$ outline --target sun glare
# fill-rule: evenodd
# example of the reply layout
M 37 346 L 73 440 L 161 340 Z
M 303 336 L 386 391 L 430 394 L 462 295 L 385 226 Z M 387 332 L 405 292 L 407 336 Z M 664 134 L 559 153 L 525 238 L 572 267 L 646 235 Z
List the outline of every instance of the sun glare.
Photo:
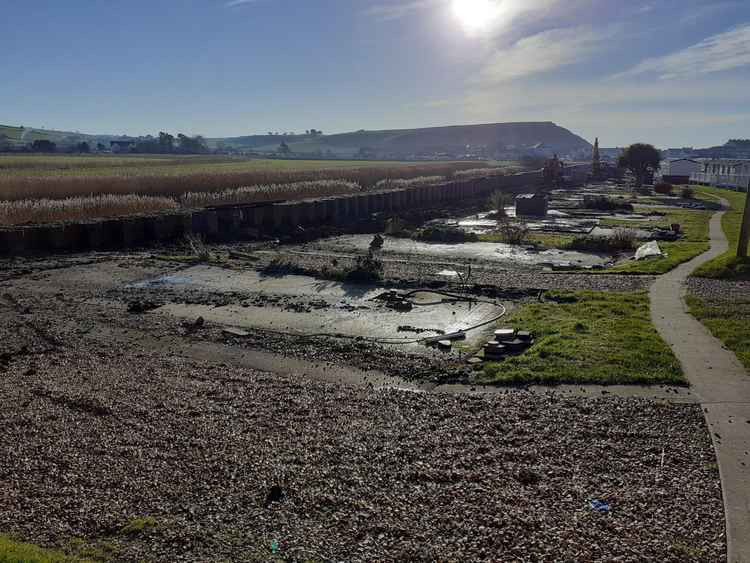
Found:
M 466 28 L 470 30 L 480 30 L 489 27 L 496 14 L 496 7 L 492 0 L 453 0 L 453 10 L 455 15 Z

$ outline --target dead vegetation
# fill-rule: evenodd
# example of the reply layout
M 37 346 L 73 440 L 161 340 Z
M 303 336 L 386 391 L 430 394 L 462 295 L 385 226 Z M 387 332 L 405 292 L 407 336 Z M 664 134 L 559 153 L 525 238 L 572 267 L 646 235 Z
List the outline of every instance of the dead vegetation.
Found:
M 45 199 L 13 201 L 0 201 L 0 225 L 12 226 L 17 225 L 83 220 L 93 218 L 101 218 L 134 215 L 145 213 L 153 213 L 177 208 L 178 204 L 172 198 L 131 195 L 102 195 L 70 198 L 61 200 Z
M 298 182 L 287 184 L 257 185 L 224 190 L 217 192 L 191 192 L 184 195 L 179 198 L 181 205 L 190 208 L 229 204 L 242 204 L 269 201 L 292 200 L 313 197 L 324 197 L 358 192 L 362 189 L 357 183 L 340 180 L 319 180 L 313 181 Z

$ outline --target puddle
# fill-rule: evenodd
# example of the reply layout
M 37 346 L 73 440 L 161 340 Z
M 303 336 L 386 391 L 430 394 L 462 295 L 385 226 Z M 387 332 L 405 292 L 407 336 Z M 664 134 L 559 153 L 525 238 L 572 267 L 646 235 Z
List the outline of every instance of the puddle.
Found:
M 579 267 L 588 268 L 604 266 L 610 262 L 611 257 L 597 254 L 553 249 L 538 252 L 531 247 L 498 243 L 477 242 L 456 244 L 428 243 L 386 236 L 382 252 L 389 253 L 418 255 L 438 260 L 454 261 L 458 260 L 485 261 L 506 265 L 515 269 L 539 270 L 549 267 Z M 345 235 L 318 241 L 315 245 L 320 250 L 363 253 L 368 251 L 372 235 Z
M 191 320 L 201 316 L 208 321 L 227 326 L 243 329 L 257 328 L 284 332 L 292 335 L 335 334 L 381 340 L 384 345 L 409 346 L 412 351 L 430 351 L 416 340 L 469 329 L 496 318 L 503 309 L 489 303 L 453 302 L 431 292 L 421 292 L 414 295 L 412 311 L 399 312 L 372 298 L 386 291 L 383 287 L 365 286 L 325 281 L 306 276 L 267 277 L 257 272 L 236 272 L 208 266 L 196 266 L 181 272 L 181 276 L 168 276 L 139 282 L 128 287 L 155 290 L 188 286 L 192 289 L 200 288 L 214 292 L 247 292 L 261 299 L 249 299 L 243 304 L 222 306 L 168 303 L 157 310 L 174 316 Z M 478 346 L 492 329 L 492 325 L 469 331 L 465 343 Z M 262 297 L 281 296 L 299 297 L 299 301 L 291 300 L 262 299 Z M 310 298 L 315 298 L 311 307 Z

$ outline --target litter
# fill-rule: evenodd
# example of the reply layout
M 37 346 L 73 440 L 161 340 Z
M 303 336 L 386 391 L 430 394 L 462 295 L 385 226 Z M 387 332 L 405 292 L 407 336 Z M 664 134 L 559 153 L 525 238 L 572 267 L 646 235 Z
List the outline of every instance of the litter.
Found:
M 598 500 L 594 500 L 590 501 L 589 506 L 594 510 L 601 513 L 606 514 L 610 512 L 611 510 L 610 504 L 604 501 Z
M 636 260 L 640 260 L 651 257 L 656 257 L 663 256 L 663 253 L 656 240 L 647 243 L 639 247 L 636 252 L 635 257 Z

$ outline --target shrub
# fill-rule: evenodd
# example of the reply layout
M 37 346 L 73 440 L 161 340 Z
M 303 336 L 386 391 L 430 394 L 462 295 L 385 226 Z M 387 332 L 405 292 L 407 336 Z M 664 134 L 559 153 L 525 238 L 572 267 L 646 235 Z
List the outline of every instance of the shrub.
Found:
M 598 236 L 586 235 L 577 237 L 567 245 L 567 249 L 587 252 L 610 253 L 633 250 L 637 239 L 636 232 L 631 229 L 616 229 L 612 236 Z
M 345 273 L 345 280 L 350 282 L 361 283 L 369 283 L 381 281 L 383 272 L 383 264 L 381 260 L 376 257 L 373 251 L 369 251 L 367 255 L 357 257 L 355 264 L 353 269 L 349 270 Z
M 501 223 L 498 230 L 503 242 L 507 244 L 518 245 L 522 244 L 526 241 L 529 231 L 529 229 L 527 225 L 523 223 L 513 223 L 509 221 L 506 221 Z
M 671 195 L 673 191 L 674 187 L 672 184 L 665 182 L 660 182 L 654 186 L 654 191 L 659 194 L 666 195 Z
M 453 243 L 476 242 L 479 237 L 474 233 L 469 233 L 455 227 L 440 225 L 436 225 L 423 228 L 417 231 L 414 238 L 421 241 L 430 242 Z
M 629 203 L 602 196 L 584 196 L 584 200 L 582 206 L 586 209 L 610 211 L 615 211 L 619 210 L 631 212 L 633 211 L 633 206 Z
M 684 187 L 681 192 L 681 197 L 684 199 L 694 199 L 695 195 L 695 191 L 693 188 L 689 187 Z

